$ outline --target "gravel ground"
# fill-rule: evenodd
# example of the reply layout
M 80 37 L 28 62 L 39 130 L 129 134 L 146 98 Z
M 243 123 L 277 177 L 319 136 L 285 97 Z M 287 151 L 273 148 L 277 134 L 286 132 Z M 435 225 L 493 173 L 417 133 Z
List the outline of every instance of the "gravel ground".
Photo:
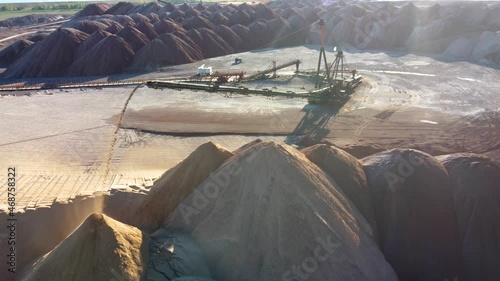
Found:
M 293 143 L 298 136 L 309 135 L 320 141 L 330 141 L 359 157 L 382 149 L 396 147 L 416 147 L 438 154 L 468 149 L 468 136 L 463 134 L 463 128 L 470 126 L 484 128 L 482 135 L 477 133 L 469 150 L 498 156 L 499 136 L 495 129 L 499 123 L 496 115 L 481 119 L 484 114 L 500 111 L 500 99 L 498 92 L 500 71 L 490 67 L 464 62 L 447 62 L 445 58 L 435 58 L 399 53 L 363 53 L 347 49 L 347 62 L 365 76 L 362 86 L 341 110 L 310 105 L 303 99 L 268 98 L 259 96 L 237 96 L 227 97 L 223 94 L 199 92 L 139 88 L 130 102 L 122 122 L 122 128 L 115 137 L 116 123 L 132 87 L 58 91 L 46 91 L 14 93 L 0 97 L 1 132 L 0 151 L 0 167 L 6 171 L 8 166 L 16 166 L 18 173 L 18 208 L 44 206 L 56 201 L 65 201 L 78 195 L 130 185 L 150 185 L 153 179 L 185 157 L 199 145 L 212 140 L 231 150 L 258 137 Z M 143 75 L 122 75 L 102 79 L 118 79 L 126 77 L 136 79 L 194 75 L 196 67 L 202 64 L 213 66 L 215 70 L 243 70 L 249 73 L 267 68 L 273 59 L 280 63 L 298 58 L 303 61 L 299 69 L 312 72 L 317 66 L 318 51 L 312 46 L 276 50 L 270 49 L 215 58 L 191 64 L 167 68 L 160 72 Z M 247 86 L 297 90 L 311 87 L 303 77 L 291 78 L 294 66 L 278 72 L 279 79 L 247 83 Z M 245 61 L 239 65 L 231 65 L 237 55 Z M 1 189 L 0 198 L 6 197 L 6 189 Z M 332 60 L 335 54 L 328 52 L 328 59 Z M 116 136 L 117 142 L 113 149 L 111 144 Z M 8 174 L 4 173 L 0 178 L 4 182 Z M 5 207 L 4 198 L 0 206 Z

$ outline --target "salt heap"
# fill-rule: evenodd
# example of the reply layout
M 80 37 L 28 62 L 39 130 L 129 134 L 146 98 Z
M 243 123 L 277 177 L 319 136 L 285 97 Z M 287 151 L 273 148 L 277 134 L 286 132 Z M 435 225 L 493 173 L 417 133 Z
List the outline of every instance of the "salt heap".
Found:
M 212 271 L 212 277 L 217 281 L 236 280 L 290 280 L 309 277 L 313 280 L 357 280 L 398 280 L 371 237 L 369 224 L 324 172 L 298 151 L 288 146 L 270 142 L 260 142 L 228 160 L 214 172 L 213 176 L 197 187 L 169 216 L 164 226 L 170 229 L 179 229 L 191 234 L 204 250 Z
M 451 183 L 444 167 L 432 156 L 415 150 L 407 149 L 394 149 L 366 157 L 362 160 L 370 188 L 380 240 L 380 247 L 385 256 L 396 272 L 400 280 L 422 280 L 433 281 L 454 280 L 457 276 L 460 281 L 463 277 L 463 262 L 461 255 L 458 229 L 453 208 Z
M 471 57 L 476 60 L 486 59 L 492 62 L 499 64 L 500 62 L 500 31 L 494 32 L 486 31 L 481 34 L 479 39 L 472 52 Z
M 481 155 L 471 154 L 454 154 L 436 157 L 447 170 L 452 181 L 454 206 L 460 234 L 463 256 L 465 260 L 466 280 L 474 280 L 491 281 L 498 280 L 500 273 L 500 253 L 499 249 L 500 241 L 500 165 L 489 158 Z
M 234 155 L 217 144 L 209 142 L 200 146 L 185 159 L 174 167 L 163 174 L 154 184 L 146 199 L 141 204 L 132 219 L 139 228 L 149 230 L 157 230 L 173 209 L 177 207 L 185 198 L 215 170 L 226 160 Z
M 115 280 L 117 275 L 125 280 L 136 281 L 142 280 L 147 265 L 148 255 L 149 237 L 137 228 L 119 222 L 102 214 L 94 213 L 89 216 L 78 228 L 55 248 L 35 263 L 33 269 L 24 280 L 28 281 L 45 280 L 70 280 L 74 281 L 103 280 Z
M 319 144 L 301 150 L 308 159 L 326 172 L 329 176 L 335 180 L 334 185 L 339 187 L 353 203 L 370 224 L 374 232 L 374 236 L 376 236 L 376 223 L 368 185 L 365 173 L 364 173 L 362 164 L 353 156 L 342 150 L 332 146 L 324 144 Z

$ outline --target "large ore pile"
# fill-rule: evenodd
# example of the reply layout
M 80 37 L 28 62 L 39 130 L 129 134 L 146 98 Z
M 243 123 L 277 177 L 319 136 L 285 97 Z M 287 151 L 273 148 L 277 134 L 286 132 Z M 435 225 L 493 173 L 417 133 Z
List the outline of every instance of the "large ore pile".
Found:
M 121 2 L 111 6 L 102 3 L 90 4 L 46 38 L 36 44 L 27 40 L 17 42 L 0 52 L 0 64 L 8 67 L 3 76 L 4 78 L 107 75 L 122 72 L 128 69 L 140 70 L 141 68 L 148 69 L 192 62 L 206 58 L 221 56 L 233 53 L 271 46 L 286 46 L 304 44 L 308 37 L 309 27 L 319 17 L 305 13 L 294 14 L 290 19 L 280 16 L 274 7 L 261 4 L 212 4 L 180 5 L 151 3 L 138 5 L 125 2 Z M 294 1 L 290 7 L 298 7 L 304 5 Z
M 499 242 L 500 164 L 483 155 L 459 153 L 434 157 L 420 151 L 408 149 L 394 149 L 377 153 L 359 160 L 341 149 L 326 144 L 316 145 L 299 150 L 288 145 L 256 139 L 232 152 L 212 142 L 201 145 L 185 159 L 164 173 L 147 192 L 123 191 L 109 193 L 103 197 L 70 202 L 63 206 L 31 210 L 21 217 L 25 224 L 51 226 L 36 232 L 24 232 L 25 242 L 42 240 L 48 243 L 21 243 L 18 250 L 26 260 L 21 267 L 25 276 L 19 280 L 33 281 L 38 280 L 114 280 L 117 275 L 132 281 L 161 280 L 222 281 L 245 280 L 388 281 L 499 280 Z M 179 41 L 171 33 L 152 41 Z M 120 37 L 112 35 L 102 41 L 118 42 Z M 58 220 L 46 213 L 51 211 L 57 217 L 69 217 L 73 219 Z
M 191 49 L 201 51 L 202 57 L 189 55 L 190 59 L 169 59 L 148 57 L 146 65 L 160 67 L 196 60 L 267 47 L 279 47 L 299 45 L 310 43 L 318 44 L 320 36 L 317 21 L 324 18 L 326 25 L 326 42 L 330 47 L 347 44 L 361 50 L 395 50 L 422 53 L 440 54 L 453 59 L 468 60 L 484 63 L 500 63 L 500 23 L 499 19 L 500 5 L 486 2 L 445 2 L 436 4 L 397 2 L 370 2 L 348 3 L 341 1 L 297 0 L 278 0 L 263 4 L 212 4 L 180 5 L 151 3 L 138 5 L 123 2 L 110 6 L 106 4 L 90 4 L 52 34 L 68 34 L 78 31 L 79 35 L 57 36 L 49 36 L 36 45 L 29 42 L 17 42 L 0 53 L 0 65 L 8 66 L 3 78 L 44 77 L 66 75 L 91 75 L 101 73 L 67 71 L 68 67 L 78 60 L 93 63 L 97 56 L 78 51 L 80 44 L 91 45 L 80 39 L 89 37 L 93 45 L 97 46 L 95 32 L 108 31 L 108 36 L 117 35 L 133 48 L 133 60 L 122 61 L 122 67 L 112 69 L 126 69 L 132 66 L 136 70 L 143 63 L 145 50 L 152 49 L 169 53 L 176 53 L 179 44 L 161 44 L 161 35 L 172 34 L 190 45 L 190 50 L 180 50 L 180 53 L 191 53 Z M 55 48 L 43 48 L 43 46 L 57 46 L 57 52 L 64 55 L 55 55 Z M 113 57 L 110 61 L 119 61 L 120 57 Z M 166 48 L 173 45 L 174 50 Z
M 283 17 L 289 15 L 304 14 L 308 20 L 315 18 L 314 12 L 326 21 L 326 42 L 330 45 L 348 44 L 363 50 L 402 50 L 417 53 L 441 54 L 451 59 L 469 60 L 477 62 L 492 63 L 496 64 L 500 63 L 500 35 L 498 31 L 500 27 L 499 15 L 500 7 L 497 3 L 460 1 L 440 2 L 436 4 L 427 4 L 407 2 L 386 2 L 382 3 L 372 2 L 362 2 L 355 4 L 346 5 L 340 2 L 334 2 L 329 6 L 314 8 L 304 8 L 300 9 L 288 8 L 288 1 L 275 1 L 275 5 L 283 8 L 277 13 Z M 314 24 L 311 38 L 315 44 L 319 42 L 318 26 Z

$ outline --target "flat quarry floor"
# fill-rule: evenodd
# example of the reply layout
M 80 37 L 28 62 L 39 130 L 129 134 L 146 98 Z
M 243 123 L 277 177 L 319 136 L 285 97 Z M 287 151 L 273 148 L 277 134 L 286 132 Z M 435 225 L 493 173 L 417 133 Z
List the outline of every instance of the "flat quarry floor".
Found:
M 49 205 L 55 201 L 67 201 L 75 196 L 129 186 L 145 187 L 151 185 L 154 179 L 183 159 L 202 143 L 213 141 L 231 150 L 255 139 L 274 140 L 291 144 L 312 139 L 316 142 L 331 142 L 360 157 L 385 149 L 400 147 L 418 148 L 433 154 L 441 154 L 465 151 L 483 153 L 500 161 L 499 111 L 500 107 L 500 71 L 490 67 L 464 62 L 450 62 L 443 58 L 434 58 L 401 53 L 346 51 L 347 63 L 365 77 L 361 86 L 343 107 L 337 108 L 308 104 L 306 99 L 270 98 L 262 96 L 232 95 L 184 90 L 154 90 L 144 86 L 137 89 L 122 117 L 120 129 L 117 125 L 126 102 L 134 87 L 124 87 L 97 89 L 50 90 L 6 93 L 0 98 L 0 154 L 0 182 L 7 182 L 7 167 L 17 167 L 17 208 L 34 208 Z M 317 66 L 318 51 L 313 45 L 282 49 L 269 49 L 215 58 L 191 64 L 165 68 L 157 72 L 140 75 L 123 75 L 99 79 L 147 79 L 191 76 L 201 64 L 213 66 L 214 70 L 229 71 L 243 70 L 248 74 L 268 68 L 274 59 L 279 64 L 295 59 L 301 59 L 300 71 L 314 71 Z M 278 71 L 279 78 L 243 83 L 246 87 L 298 91 L 308 90 L 310 86 L 302 77 L 293 76 L 294 66 Z M 7 188 L 0 190 L 0 208 L 6 209 Z M 236 65 L 231 64 L 236 56 L 243 57 L 243 63 Z M 333 61 L 335 53 L 327 52 L 328 60 Z

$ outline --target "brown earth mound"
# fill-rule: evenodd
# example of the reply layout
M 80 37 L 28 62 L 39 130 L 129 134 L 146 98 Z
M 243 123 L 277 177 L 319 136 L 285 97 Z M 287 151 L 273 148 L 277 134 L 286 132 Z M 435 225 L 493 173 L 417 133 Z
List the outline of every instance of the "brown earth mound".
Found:
M 280 17 L 275 19 L 268 22 L 267 24 L 270 34 L 272 34 L 274 43 L 273 46 L 277 46 L 277 47 L 294 45 L 295 41 L 294 36 L 288 36 L 292 33 L 292 29 L 287 21 Z
M 91 34 L 99 30 L 104 30 L 109 27 L 105 24 L 101 22 L 94 20 L 81 20 L 77 21 L 71 21 L 64 24 L 60 27 L 68 28 L 72 28 L 78 30 L 79 30 L 88 34 Z
M 201 43 L 199 44 L 203 44 L 203 37 L 200 31 L 196 30 L 197 29 L 193 29 L 185 33 L 186 36 L 192 40 L 196 44 Z
M 28 40 L 32 42 L 38 42 L 44 40 L 50 33 L 51 32 L 46 32 L 40 31 L 35 34 L 28 37 L 27 40 Z
M 140 5 L 135 5 L 135 7 L 131 10 L 130 10 L 128 14 L 141 13 L 142 13 L 142 11 L 146 8 L 146 4 L 138 4 Z
M 216 144 L 210 142 L 202 145 L 189 155 L 187 158 L 165 173 L 157 180 L 156 180 L 147 197 L 133 216 L 134 224 L 143 229 L 153 231 L 159 228 L 163 222 L 168 216 L 184 199 L 190 195 L 195 188 L 208 178 L 210 174 L 214 171 L 225 161 L 233 155 L 233 154 Z
M 135 22 L 130 16 L 126 15 L 116 15 L 109 19 L 111 19 L 121 24 L 121 25 L 125 27 L 128 26 L 133 26 L 136 24 Z
M 148 17 L 142 14 L 137 13 L 129 14 L 129 16 L 133 19 L 135 23 L 147 22 L 151 22 L 150 21 Z
M 220 12 L 222 9 L 221 5 L 217 4 L 219 3 L 214 3 L 216 4 L 210 5 L 207 9 L 207 10 L 213 13 L 214 12 Z
M 182 26 L 181 26 L 174 21 L 169 19 L 162 19 L 154 24 L 154 27 L 157 33 L 160 34 L 171 33 L 177 31 L 187 32 L 186 31 Z
M 251 16 L 253 16 L 253 15 L 255 11 L 252 5 L 247 4 L 249 3 L 244 2 L 243 3 L 237 6 L 237 9 L 245 12 Z
M 175 65 L 189 63 L 203 59 L 203 56 L 197 45 L 191 42 L 188 42 L 172 34 L 164 34 L 155 39 L 139 51 L 134 58 L 134 66 L 141 67 L 150 67 L 154 68 L 171 65 Z
M 45 39 L 11 65 L 4 73 L 5 77 L 11 78 L 30 77 L 44 77 L 65 75 L 68 67 L 74 61 L 78 45 L 88 37 L 88 34 L 71 28 L 58 28 Z
M 201 17 L 202 16 L 206 18 L 210 18 L 214 13 L 211 12 L 207 10 L 203 10 L 201 13 Z
M 205 28 L 212 29 L 215 27 L 214 26 L 210 21 L 203 17 L 199 16 L 193 16 L 183 21 L 181 24 L 186 30 L 188 30 L 200 28 Z
M 320 16 L 318 15 L 318 11 L 316 11 L 312 9 L 310 9 L 305 15 L 305 17 L 309 23 L 313 23 L 320 20 Z
M 174 12 L 172 11 L 176 10 L 176 6 L 175 5 L 171 3 L 169 3 L 165 4 L 162 8 L 160 8 L 159 12 Z
M 76 57 L 78 58 L 101 41 L 103 39 L 111 35 L 111 33 L 104 31 L 100 30 L 93 33 L 78 46 L 77 54 Z
M 23 55 L 28 47 L 35 43 L 29 40 L 20 40 L 16 42 L 5 48 L 1 50 L 0 51 L 0 65 L 10 65 Z
M 307 158 L 327 173 L 330 177 L 334 179 L 334 185 L 340 188 L 353 203 L 364 217 L 370 224 L 373 230 L 373 236 L 378 238 L 376 223 L 373 206 L 371 201 L 370 192 L 365 174 L 361 162 L 353 156 L 342 150 L 333 146 L 322 144 L 313 146 L 301 150 Z
M 227 25 L 230 26 L 236 25 L 239 24 L 246 26 L 251 23 L 251 19 L 249 15 L 243 11 L 237 10 L 239 11 L 237 11 L 233 13 L 228 17 L 228 21 Z
M 299 15 L 297 16 L 305 17 L 305 15 L 299 9 L 295 8 L 288 8 L 283 10 L 279 13 L 279 17 L 280 16 L 286 19 L 290 18 L 292 16 Z
M 151 23 L 154 23 L 160 20 L 160 17 L 155 13 L 150 13 L 146 15 Z
M 194 9 L 198 11 L 202 11 L 206 9 L 206 7 L 201 3 L 197 4 L 195 7 L 194 5 Z
M 498 280 L 500 273 L 500 253 L 499 249 L 500 241 L 500 166 L 490 158 L 475 154 L 454 154 L 436 157 L 444 166 L 447 170 L 453 186 L 453 198 L 462 246 L 463 255 L 465 262 L 466 280 L 478 280 L 491 281 Z
M 249 35 L 253 38 L 254 38 L 251 43 L 251 49 L 263 48 L 272 41 L 273 41 L 274 36 L 270 32 L 267 23 L 267 21 L 262 19 L 258 19 L 260 20 L 254 22 L 250 25 L 249 26 Z
M 303 17 L 298 15 L 295 15 L 288 18 L 287 21 L 291 29 L 294 33 L 294 35 L 289 37 L 286 39 L 289 43 L 293 45 L 297 45 L 304 44 L 309 36 L 310 28 L 310 24 L 307 20 L 307 19 Z
M 68 69 L 68 74 L 72 76 L 82 76 L 103 75 L 107 75 L 115 73 L 120 73 L 132 63 L 134 52 L 131 46 L 122 38 L 116 35 L 110 35 L 95 45 L 76 60 Z
M 201 15 L 201 12 L 197 10 L 193 9 L 191 9 L 184 12 L 185 13 L 185 17 L 187 18 L 199 16 Z
M 232 25 L 231 30 L 242 40 L 241 47 L 242 51 L 247 50 L 249 50 L 251 47 L 252 38 L 250 34 L 249 28 L 240 24 L 238 24 L 233 26 Z
M 145 35 L 151 40 L 156 39 L 154 38 L 158 37 L 158 33 L 156 31 L 154 27 L 151 23 L 143 22 L 135 26 L 135 28 L 141 32 Z
M 147 234 L 134 227 L 127 225 L 101 214 L 93 213 L 77 229 L 54 249 L 34 264 L 34 268 L 24 280 L 28 281 L 43 280 L 63 280 L 84 281 L 91 280 L 115 280 L 117 275 L 128 280 L 138 281 L 142 279 L 147 265 L 149 252 L 148 248 L 150 239 Z
M 134 53 L 138 51 L 143 47 L 150 42 L 149 38 L 141 32 L 135 28 L 130 26 L 128 26 L 120 31 L 116 34 L 122 38 L 131 46 Z
M 218 35 L 236 51 L 241 51 L 242 49 L 242 39 L 232 30 L 228 27 L 224 25 L 218 25 L 214 30 L 214 32 Z
M 146 4 L 144 8 L 140 11 L 141 14 L 146 15 L 152 13 L 154 13 L 158 11 L 163 7 L 156 2 L 151 2 L 147 4 Z
M 301 153 L 293 148 L 271 142 L 262 142 L 254 145 L 228 160 L 214 172 L 211 178 L 200 185 L 173 211 L 164 224 L 169 228 L 182 230 L 193 236 L 203 249 L 207 260 L 211 262 L 212 276 L 215 280 L 301 280 L 300 275 L 316 281 L 329 280 L 357 281 L 364 280 L 397 280 L 395 273 L 386 261 L 369 233 L 371 227 L 356 209 L 349 206 L 350 202 L 331 182 L 328 176 Z
M 124 26 L 119 23 L 115 21 L 112 21 L 108 26 L 105 31 L 109 32 L 110 33 L 114 34 L 118 32 L 124 28 Z
M 192 9 L 191 6 L 186 3 L 183 4 L 179 6 L 178 7 L 179 10 L 184 11 L 184 12 Z
M 105 12 L 106 14 L 119 15 L 125 15 L 131 13 L 129 12 L 135 8 L 135 5 L 129 2 L 119 2 L 110 8 Z
M 220 13 L 213 13 L 209 18 L 210 22 L 214 24 L 215 25 L 222 25 L 227 23 L 229 19 Z
M 103 17 L 96 19 L 95 20 L 106 25 L 108 27 L 112 26 L 113 25 L 119 24 L 121 26 L 117 21 L 113 20 L 113 16 L 109 16 L 111 17 Z
M 229 15 L 234 13 L 238 11 L 238 10 L 235 5 L 230 4 L 228 5 L 224 5 L 222 8 L 221 12 L 225 14 L 225 15 Z
M 75 19 L 87 16 L 100 15 L 104 14 L 107 10 L 109 10 L 111 6 L 109 4 L 103 3 L 96 3 L 94 4 L 90 4 L 86 6 L 82 10 L 75 14 L 73 18 Z
M 453 207 L 451 182 L 445 169 L 436 159 L 429 155 L 415 150 L 408 150 L 394 149 L 389 151 L 379 153 L 362 159 L 371 193 L 372 203 L 374 207 L 380 241 L 379 245 L 386 258 L 398 275 L 400 280 L 424 280 L 435 281 L 463 279 L 463 262 L 460 249 L 460 240 Z
M 264 4 L 260 3 L 254 7 L 255 13 L 253 16 L 253 19 L 259 19 L 272 20 L 276 18 L 277 16 L 272 9 L 271 9 Z
M 204 58 L 208 58 L 222 56 L 229 54 L 234 52 L 233 48 L 218 35 L 213 31 L 204 27 L 199 29 L 192 29 L 187 32 L 187 36 L 191 38 L 196 44 L 202 48 L 203 56 Z
M 189 36 L 187 36 L 186 32 L 185 32 L 178 31 L 171 34 L 176 36 L 185 42 L 195 51 L 196 51 L 196 57 L 202 57 L 203 59 L 203 53 L 202 48 L 195 43 Z
M 185 14 L 182 10 L 178 9 L 177 9 L 172 12 L 168 14 L 167 18 L 168 18 L 176 22 L 181 22 L 181 19 L 184 19 L 186 15 Z

